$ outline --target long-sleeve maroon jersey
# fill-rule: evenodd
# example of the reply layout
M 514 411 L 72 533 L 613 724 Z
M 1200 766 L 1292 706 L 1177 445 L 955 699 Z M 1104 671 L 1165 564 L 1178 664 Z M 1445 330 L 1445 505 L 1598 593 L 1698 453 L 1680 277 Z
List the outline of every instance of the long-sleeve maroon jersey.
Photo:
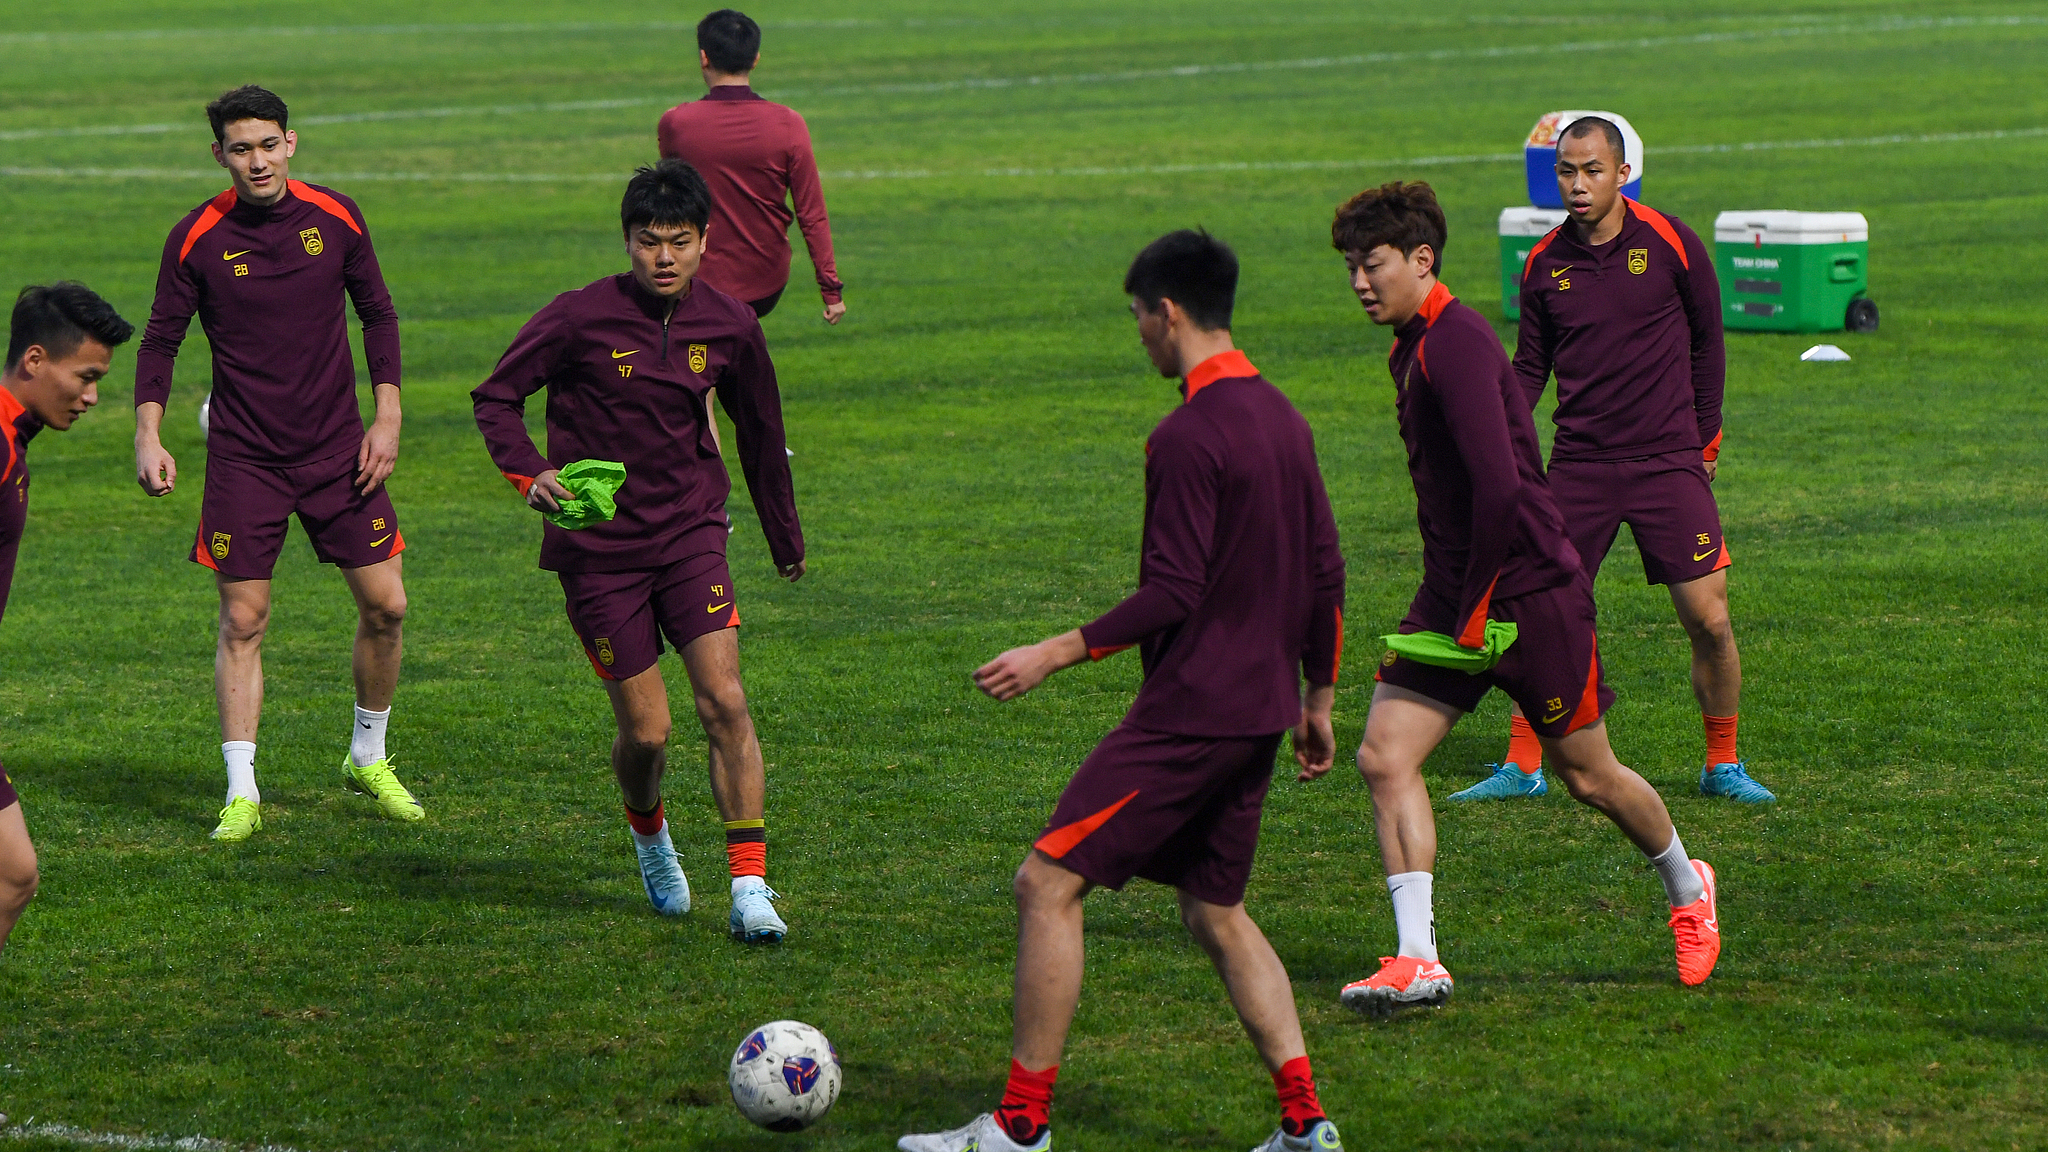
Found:
M 1469 648 L 1482 646 L 1490 600 L 1510 598 L 1570 583 L 1582 569 L 1546 480 L 1530 405 L 1490 324 L 1438 283 L 1414 318 L 1398 328 L 1389 359 L 1400 430 L 1407 451 L 1423 543 L 1424 579 L 1411 610 L 1427 630 L 1447 633 Z
M 164 249 L 154 304 L 137 356 L 136 404 L 167 402 L 175 359 L 195 313 L 212 348 L 213 386 L 207 446 L 209 455 L 272 467 L 303 465 L 358 451 L 364 435 L 343 294 L 361 319 L 371 384 L 400 384 L 399 325 L 359 208 L 333 190 L 292 180 L 284 197 L 269 207 L 240 203 L 232 187 L 196 208 L 171 230 Z
M 660 155 L 686 160 L 703 175 L 711 192 L 712 214 L 700 276 L 726 293 L 748 302 L 763 299 L 783 290 L 789 278 L 791 251 L 787 231 L 792 218 L 799 222 L 824 302 L 840 302 L 843 286 L 838 279 L 824 197 L 807 125 L 795 110 L 763 99 L 745 84 L 714 87 L 703 99 L 674 107 L 662 116 L 657 132 Z M 785 201 L 794 199 L 794 215 Z
M 1537 242 L 1525 263 L 1518 342 L 1513 364 L 1533 408 L 1554 369 L 1558 390 L 1552 458 L 1603 462 L 1701 448 L 1711 460 L 1719 450 L 1725 369 L 1721 299 L 1712 259 L 1696 234 L 1682 222 L 1625 199 L 1626 220 L 1617 238 L 1597 247 L 1584 243 L 1576 224 L 1569 221 Z
M 27 444 L 43 427 L 42 422 L 26 409 L 10 390 L 0 386 L 0 617 L 4 615 L 20 543 L 25 529 L 29 479 L 26 456 Z
M 523 326 L 489 378 L 472 392 L 475 418 L 499 470 L 524 494 L 538 473 L 587 457 L 622 462 L 628 471 L 614 520 L 576 531 L 545 525 L 539 567 L 555 571 L 600 572 L 660 567 L 693 555 L 724 552 L 728 530 L 724 507 L 732 487 L 709 424 L 705 392 L 715 387 L 735 430 L 741 465 L 775 564 L 784 567 L 804 558 L 776 379 L 759 323 L 749 307 L 698 279 L 679 302 L 656 297 L 627 272 L 558 296 Z M 547 456 L 536 450 L 523 421 L 525 398 L 546 387 Z
M 1300 719 L 1301 682 L 1334 684 L 1341 655 L 1344 565 L 1309 426 L 1280 391 L 1262 378 L 1242 353 L 1231 351 L 1205 361 L 1185 378 L 1185 402 L 1160 422 L 1147 443 L 1144 522 L 1138 591 L 1081 630 L 1094 659 L 1139 643 L 1145 678 L 1124 723 L 1151 731 L 1205 737 L 1263 736 L 1292 728 Z

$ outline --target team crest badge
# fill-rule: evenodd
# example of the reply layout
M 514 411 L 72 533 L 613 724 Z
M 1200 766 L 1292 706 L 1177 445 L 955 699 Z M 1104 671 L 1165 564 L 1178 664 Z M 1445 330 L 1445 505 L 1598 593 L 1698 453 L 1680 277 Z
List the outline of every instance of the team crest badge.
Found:
M 594 642 L 599 662 L 606 667 L 612 666 L 615 659 L 613 651 L 608 638 L 599 638 Z
M 223 532 L 217 532 L 212 535 L 209 550 L 215 560 L 224 560 L 229 554 L 231 542 L 231 534 Z
M 1648 264 L 1648 248 L 1636 248 L 1628 250 L 1628 269 L 1631 274 L 1640 275 L 1646 272 Z
M 1389 650 L 1383 656 L 1381 662 L 1382 666 L 1389 667 L 1394 665 L 1398 657 L 1396 652 Z
M 688 361 L 690 369 L 693 373 L 702 373 L 706 368 L 708 361 L 708 346 L 704 344 L 691 344 L 688 348 Z
M 310 255 L 317 256 L 323 252 L 324 244 L 318 227 L 302 230 L 299 234 L 306 252 Z

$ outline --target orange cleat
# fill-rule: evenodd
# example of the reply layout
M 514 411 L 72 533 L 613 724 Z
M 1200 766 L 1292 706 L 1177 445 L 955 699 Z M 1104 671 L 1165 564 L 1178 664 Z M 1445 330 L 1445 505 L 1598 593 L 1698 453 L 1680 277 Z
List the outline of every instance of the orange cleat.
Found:
M 1372 976 L 1346 985 L 1340 993 L 1340 1003 L 1369 1016 L 1388 1017 L 1404 1007 L 1441 1007 L 1450 997 L 1454 985 L 1451 976 L 1441 963 L 1413 957 L 1382 957 L 1380 970 Z
M 1690 863 L 1702 881 L 1704 891 L 1699 899 L 1683 908 L 1673 908 L 1669 924 L 1675 936 L 1677 966 L 1682 984 L 1696 986 L 1706 981 L 1712 973 L 1721 950 L 1721 938 L 1716 897 L 1716 877 L 1711 865 L 1694 858 Z

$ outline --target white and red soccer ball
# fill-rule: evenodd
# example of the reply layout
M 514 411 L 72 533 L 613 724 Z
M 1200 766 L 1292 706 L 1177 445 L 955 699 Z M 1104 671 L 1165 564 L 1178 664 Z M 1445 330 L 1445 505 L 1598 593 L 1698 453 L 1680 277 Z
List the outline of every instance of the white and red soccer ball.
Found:
M 736 1049 L 729 1067 L 729 1086 L 736 1107 L 749 1121 L 774 1132 L 795 1132 L 815 1123 L 832 1107 L 840 1090 L 842 1073 L 838 1053 L 823 1033 L 811 1025 L 791 1020 L 769 1022 L 752 1031 Z

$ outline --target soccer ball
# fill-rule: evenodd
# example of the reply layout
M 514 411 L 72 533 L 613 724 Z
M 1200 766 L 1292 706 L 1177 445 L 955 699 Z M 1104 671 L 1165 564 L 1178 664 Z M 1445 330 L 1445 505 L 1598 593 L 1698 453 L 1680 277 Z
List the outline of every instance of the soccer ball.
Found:
M 747 1119 L 769 1131 L 796 1132 L 821 1119 L 835 1102 L 842 1081 L 839 1055 L 824 1034 L 814 1027 L 791 1019 L 764 1024 L 749 1034 L 734 1053 L 729 1066 L 729 1087 L 736 1106 Z
M 203 436 L 210 435 L 210 392 L 203 397 L 198 410 L 198 423 Z

